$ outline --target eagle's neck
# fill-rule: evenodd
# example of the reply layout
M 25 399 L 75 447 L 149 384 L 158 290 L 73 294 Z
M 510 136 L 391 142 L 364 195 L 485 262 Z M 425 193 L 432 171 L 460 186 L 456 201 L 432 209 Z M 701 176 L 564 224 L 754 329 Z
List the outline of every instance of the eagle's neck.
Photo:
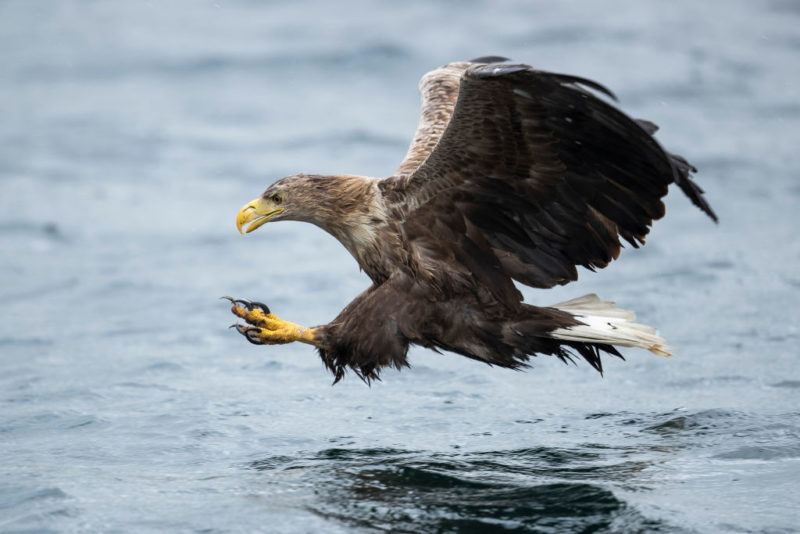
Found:
M 382 195 L 377 185 L 378 179 L 351 175 L 332 176 L 320 177 L 317 182 L 320 187 L 314 196 L 314 206 L 309 206 L 307 222 L 315 224 L 335 237 L 354 257 L 363 271 L 377 284 L 390 277 L 393 263 L 386 253 L 387 239 L 391 240 L 387 231 L 387 218 Z

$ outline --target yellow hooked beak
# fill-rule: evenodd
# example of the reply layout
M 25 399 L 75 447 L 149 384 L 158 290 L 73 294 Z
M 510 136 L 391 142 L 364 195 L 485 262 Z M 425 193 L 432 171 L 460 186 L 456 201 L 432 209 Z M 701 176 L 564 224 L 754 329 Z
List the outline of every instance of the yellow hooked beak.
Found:
M 245 223 L 255 221 L 247 227 L 246 232 L 250 233 L 269 221 L 275 216 L 284 211 L 284 208 L 278 207 L 273 201 L 260 197 L 245 205 L 237 214 L 236 223 L 238 231 L 243 234 L 242 227 Z

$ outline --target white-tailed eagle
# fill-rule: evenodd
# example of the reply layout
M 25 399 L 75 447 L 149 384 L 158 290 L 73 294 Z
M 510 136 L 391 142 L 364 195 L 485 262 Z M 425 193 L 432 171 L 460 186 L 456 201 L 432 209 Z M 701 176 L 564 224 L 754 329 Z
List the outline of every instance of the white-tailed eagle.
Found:
M 291 220 L 311 222 L 331 234 L 346 247 L 373 283 L 328 324 L 308 328 L 277 318 L 264 304 L 226 297 L 233 302 L 232 312 L 248 324 L 234 326 L 253 344 L 278 344 L 300 341 L 316 346 L 324 363 L 339 381 L 348 367 L 365 381 L 376 379 L 384 367 L 406 367 L 409 344 L 450 351 L 490 364 L 510 368 L 524 367 L 530 356 L 547 353 L 566 361 L 578 354 L 602 372 L 600 352 L 620 355 L 615 346 L 644 348 L 656 354 L 669 355 L 669 348 L 654 329 L 634 322 L 634 314 L 590 295 L 542 308 L 525 303 L 513 281 L 540 289 L 577 280 L 577 265 L 592 270 L 605 267 L 619 255 L 622 239 L 634 247 L 642 245 L 652 223 L 666 213 L 662 199 L 673 182 L 714 221 L 716 216 L 689 175 L 696 170 L 681 157 L 665 151 L 653 137 L 657 127 L 648 121 L 632 119 L 597 95 L 615 98 L 609 90 L 585 78 L 542 71 L 494 56 L 447 64 L 424 75 L 420 83 L 422 106 L 419 124 L 407 155 L 393 175 L 382 179 L 353 175 L 326 176 L 299 174 L 279 179 L 237 214 L 237 227 L 250 232 L 270 221 Z

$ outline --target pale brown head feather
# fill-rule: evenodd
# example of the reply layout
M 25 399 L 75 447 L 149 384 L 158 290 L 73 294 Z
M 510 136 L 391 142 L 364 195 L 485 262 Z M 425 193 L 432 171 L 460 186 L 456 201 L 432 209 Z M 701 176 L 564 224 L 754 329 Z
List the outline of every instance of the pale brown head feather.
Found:
M 389 274 L 383 264 L 389 260 L 388 256 L 380 251 L 381 247 L 395 242 L 389 237 L 380 238 L 380 234 L 385 230 L 388 218 L 375 178 L 353 175 L 319 175 L 299 174 L 282 178 L 270 186 L 261 196 L 265 199 L 280 195 L 284 212 L 274 217 L 271 221 L 286 220 L 302 221 L 314 224 L 332 235 L 343 244 L 356 260 L 361 268 L 375 280 L 385 279 Z

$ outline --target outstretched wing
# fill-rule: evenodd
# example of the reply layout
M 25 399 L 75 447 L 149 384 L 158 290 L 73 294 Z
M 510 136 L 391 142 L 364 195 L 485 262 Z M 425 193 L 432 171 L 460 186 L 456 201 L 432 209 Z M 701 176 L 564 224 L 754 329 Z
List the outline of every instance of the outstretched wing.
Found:
M 409 153 L 398 174 L 381 184 L 389 207 L 408 224 L 433 228 L 454 217 L 432 206 L 449 206 L 479 231 L 509 276 L 532 287 L 549 287 L 578 279 L 576 267 L 602 268 L 618 256 L 621 246 L 620 237 L 635 247 L 643 242 L 653 221 L 665 215 L 662 200 L 670 183 L 677 183 L 696 205 L 716 221 L 715 215 L 688 174 L 696 170 L 683 159 L 665 152 L 651 135 L 657 129 L 651 122 L 634 120 L 595 96 L 590 89 L 614 96 L 596 82 L 572 76 L 539 71 L 525 65 L 478 64 L 464 67 L 452 116 L 444 127 L 446 111 L 428 122 L 423 119 Z M 423 101 L 432 102 L 438 97 L 434 94 Z M 431 140 L 426 140 L 425 131 L 431 131 Z
M 421 78 L 418 86 L 421 99 L 420 117 L 417 128 L 406 156 L 395 174 L 400 175 L 410 174 L 417 169 L 433 150 L 444 132 L 453 113 L 459 93 L 459 85 L 464 71 L 473 64 L 485 64 L 506 61 L 508 59 L 497 56 L 487 56 L 464 62 L 456 62 L 448 64 L 430 71 Z

